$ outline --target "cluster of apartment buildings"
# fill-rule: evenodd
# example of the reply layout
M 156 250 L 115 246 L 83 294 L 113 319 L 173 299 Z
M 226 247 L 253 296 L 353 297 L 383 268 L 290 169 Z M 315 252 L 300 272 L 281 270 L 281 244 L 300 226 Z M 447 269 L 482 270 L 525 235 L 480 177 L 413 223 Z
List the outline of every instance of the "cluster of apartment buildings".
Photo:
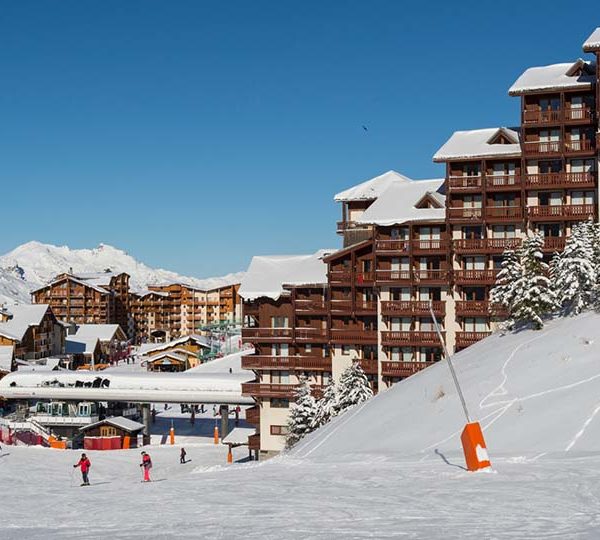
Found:
M 182 283 L 172 283 L 161 285 L 148 285 L 144 291 L 131 290 L 130 277 L 127 273 L 106 272 L 87 274 L 69 272 L 58 275 L 52 282 L 32 292 L 33 304 L 49 304 L 58 320 L 79 324 L 118 324 L 130 339 L 137 343 L 149 341 L 166 341 L 196 332 L 199 327 L 235 322 L 241 320 L 241 301 L 238 294 L 239 284 L 232 284 L 206 290 Z
M 342 206 L 342 218 L 336 229 L 343 238 L 343 248 L 320 251 L 306 256 L 254 257 L 240 288 L 244 318 L 243 341 L 254 345 L 256 353 L 243 358 L 243 366 L 256 372 L 256 381 L 243 385 L 243 394 L 254 397 L 256 404 L 246 416 L 258 429 L 249 441 L 251 448 L 265 454 L 283 449 L 289 405 L 300 376 L 308 376 L 317 392 L 354 360 L 359 361 L 377 392 L 441 359 L 442 351 L 430 313 L 430 304 L 441 325 L 446 346 L 452 352 L 468 347 L 490 334 L 504 314 L 489 304 L 489 293 L 496 280 L 504 250 L 518 247 L 524 238 L 536 232 L 544 235 L 544 254 L 548 258 L 563 247 L 574 223 L 598 216 L 598 193 L 600 73 L 600 27 L 584 43 L 583 50 L 595 58 L 527 69 L 509 89 L 509 95 L 520 97 L 521 121 L 518 127 L 501 127 L 455 132 L 433 156 L 434 162 L 445 164 L 445 178 L 415 181 L 392 170 L 338 194 L 335 199 Z

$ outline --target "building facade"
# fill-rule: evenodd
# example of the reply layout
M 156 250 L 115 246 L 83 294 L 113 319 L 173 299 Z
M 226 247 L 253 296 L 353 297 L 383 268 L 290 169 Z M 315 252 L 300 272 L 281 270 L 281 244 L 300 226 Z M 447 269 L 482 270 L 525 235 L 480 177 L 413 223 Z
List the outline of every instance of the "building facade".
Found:
M 283 449 L 290 402 L 299 374 L 307 374 L 317 392 L 331 377 L 336 378 L 354 359 L 360 362 L 376 392 L 442 359 L 442 350 L 429 309 L 440 324 L 443 341 L 452 354 L 488 336 L 506 314 L 488 301 L 506 250 L 517 248 L 526 237 L 539 232 L 545 237 L 544 254 L 547 259 L 563 248 L 574 223 L 589 219 L 598 220 L 599 115 L 597 105 L 600 98 L 600 27 L 583 45 L 584 52 L 594 54 L 595 61 L 577 61 L 527 69 L 509 89 L 509 95 L 520 97 L 521 125 L 455 132 L 434 155 L 434 162 L 445 164 L 444 179 L 414 181 L 392 170 L 340 193 L 334 199 L 342 205 L 342 220 L 337 223 L 337 232 L 343 236 L 343 248 L 319 256 L 327 272 L 317 288 L 294 265 L 272 272 L 281 258 L 273 257 L 263 269 L 255 257 L 241 286 L 244 320 L 243 341 L 255 346 L 256 354 L 243 359 L 243 366 L 256 372 L 256 382 L 244 385 L 244 393 L 254 397 L 257 405 L 248 411 L 248 420 L 257 426 L 257 434 L 248 441 L 264 455 Z M 276 298 L 264 291 L 280 290 Z M 310 312 L 297 311 L 303 304 Z

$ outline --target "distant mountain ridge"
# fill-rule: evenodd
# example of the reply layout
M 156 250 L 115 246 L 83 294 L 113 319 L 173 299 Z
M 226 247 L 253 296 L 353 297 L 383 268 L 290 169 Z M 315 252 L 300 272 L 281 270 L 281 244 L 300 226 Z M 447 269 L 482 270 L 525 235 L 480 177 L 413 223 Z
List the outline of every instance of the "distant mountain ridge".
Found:
M 231 273 L 224 276 L 203 279 L 181 275 L 168 270 L 152 268 L 137 260 L 124 251 L 104 243 L 93 249 L 72 249 L 67 246 L 58 246 L 32 241 L 21 245 L 0 257 L 0 303 L 30 302 L 30 292 L 44 285 L 57 275 L 71 270 L 75 273 L 90 273 L 107 271 L 128 273 L 131 277 L 130 285 L 132 290 L 143 290 L 149 284 L 158 284 L 174 282 L 186 283 L 200 288 L 207 289 L 238 282 L 242 279 L 244 272 Z

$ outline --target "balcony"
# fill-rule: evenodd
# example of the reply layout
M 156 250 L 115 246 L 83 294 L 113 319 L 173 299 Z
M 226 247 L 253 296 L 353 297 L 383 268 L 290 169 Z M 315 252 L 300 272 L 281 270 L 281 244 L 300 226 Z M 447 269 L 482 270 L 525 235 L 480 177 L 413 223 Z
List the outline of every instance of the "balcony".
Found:
M 357 272 L 356 275 L 356 285 L 366 285 L 373 284 L 373 283 L 375 279 L 375 273 L 373 272 Z
M 448 249 L 448 239 L 418 239 L 412 241 L 412 250 L 413 254 L 445 254 Z
M 566 221 L 575 219 L 582 220 L 595 217 L 595 204 L 572 204 L 570 205 L 559 205 L 537 206 L 529 207 L 529 219 L 533 221 Z
M 342 300 L 332 299 L 330 303 L 330 310 L 333 312 L 341 312 L 345 313 L 347 312 L 351 312 L 352 308 L 352 300 Z
M 242 339 L 250 341 L 259 342 L 281 341 L 285 342 L 291 340 L 293 331 L 291 328 L 264 328 L 255 327 L 251 328 L 242 328 Z
M 496 222 L 513 222 L 522 219 L 523 215 L 523 210 L 521 206 L 502 206 L 492 207 L 494 206 L 485 208 L 485 216 L 487 221 Z
M 302 327 L 296 327 L 294 330 L 294 337 L 296 341 L 312 343 L 326 343 L 328 340 L 328 333 L 327 329 L 320 328 Z
M 454 279 L 456 284 L 463 285 L 491 285 L 495 283 L 497 274 L 499 270 L 495 269 L 462 269 L 458 270 L 454 270 Z
M 483 332 L 456 332 L 456 347 L 461 349 L 469 346 L 490 336 L 492 332 L 487 331 Z
M 377 344 L 377 330 L 344 329 L 332 328 L 331 331 L 331 342 L 337 344 Z
M 514 175 L 488 175 L 485 180 L 486 190 L 489 191 L 513 191 L 520 190 L 521 186 L 521 177 Z
M 441 346 L 438 335 L 435 331 L 383 331 L 381 333 L 383 346 Z
M 378 253 L 392 253 L 390 254 L 408 253 L 410 244 L 409 240 L 385 239 L 376 240 L 375 244 L 375 248 Z
M 456 301 L 456 312 L 457 316 L 489 316 L 490 305 L 488 301 L 482 301 L 473 300 L 469 301 Z
M 328 310 L 324 300 L 300 299 L 295 299 L 295 311 L 299 313 L 324 313 Z
M 581 124 L 590 123 L 593 119 L 593 113 L 592 109 L 588 107 L 574 108 L 568 108 L 556 110 L 543 110 L 537 108 L 527 108 L 523 111 L 522 118 L 522 123 L 529 126 L 538 125 L 548 125 L 564 123 L 575 124 Z
M 571 140 L 565 141 L 565 149 L 564 147 L 565 154 L 570 155 L 589 154 L 595 152 L 595 140 L 582 139 L 580 140 Z
M 530 142 L 523 142 L 524 154 L 530 157 L 536 156 L 543 157 L 557 157 L 561 154 L 563 146 L 562 141 L 528 141 Z
M 428 300 L 424 301 L 410 300 L 403 301 L 399 300 L 393 301 L 382 301 L 381 304 L 382 315 L 387 316 L 426 316 L 430 314 L 430 303 Z M 436 316 L 444 317 L 445 313 L 445 302 L 441 301 L 433 301 L 432 304 L 433 310 Z
M 449 278 L 449 274 L 448 270 L 438 269 L 430 269 L 420 270 L 415 269 L 413 273 L 415 283 L 423 283 L 440 285 L 444 285 L 448 283 Z
M 390 361 L 384 361 L 382 364 L 382 377 L 404 378 L 408 377 L 436 363 L 431 361 L 423 362 L 412 362 Z
M 484 238 L 480 239 L 459 239 L 453 241 L 453 247 L 455 252 L 459 254 L 480 253 L 502 253 L 507 250 L 511 250 L 515 249 L 521 245 L 522 241 L 520 238 Z
M 259 406 L 255 406 L 245 409 L 245 421 L 252 425 L 258 426 L 260 422 L 260 410 Z
M 378 374 L 378 363 L 377 359 L 358 359 L 358 363 L 366 374 Z
M 251 355 L 242 357 L 241 364 L 243 369 L 262 370 L 299 370 L 303 371 L 307 370 L 314 371 L 331 371 L 331 359 L 327 358 L 310 356 L 280 356 L 258 355 Z
M 526 177 L 526 188 L 531 189 L 562 188 L 568 189 L 583 188 L 595 188 L 596 179 L 596 174 L 593 172 L 573 172 L 569 173 L 564 172 L 529 174 Z
M 286 384 L 252 383 L 242 383 L 241 386 L 242 395 L 246 397 L 271 398 L 271 397 L 278 398 L 293 398 L 296 388 L 297 390 L 298 385 Z
M 412 278 L 410 270 L 377 270 L 376 275 L 376 279 L 378 283 L 400 284 L 405 283 L 410 283 Z
M 370 226 L 353 221 L 337 221 L 337 233 L 340 234 L 344 233 L 346 230 L 355 229 L 366 229 Z
M 350 285 L 352 280 L 352 272 L 349 270 L 331 270 L 328 277 L 330 283 L 335 284 L 339 284 Z
M 449 220 L 453 222 L 463 222 L 467 223 L 475 221 L 481 221 L 483 214 L 483 207 L 451 207 L 447 209 L 447 215 Z
M 360 314 L 375 314 L 377 311 L 377 301 L 375 300 L 371 301 L 357 300 L 354 307 L 354 312 Z
M 448 186 L 449 190 L 459 192 L 476 192 L 481 191 L 482 185 L 482 175 L 474 175 L 472 176 L 448 176 Z
M 565 246 L 566 242 L 566 237 L 545 237 L 544 240 L 543 251 L 548 252 L 559 252 L 563 250 Z

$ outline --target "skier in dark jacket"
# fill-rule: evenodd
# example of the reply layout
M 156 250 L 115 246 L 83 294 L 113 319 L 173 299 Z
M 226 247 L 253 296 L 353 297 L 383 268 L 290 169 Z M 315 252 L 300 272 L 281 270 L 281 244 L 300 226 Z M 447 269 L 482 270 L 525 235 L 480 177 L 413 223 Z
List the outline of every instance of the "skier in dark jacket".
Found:
M 81 457 L 78 463 L 72 466 L 75 468 L 79 467 L 81 470 L 83 482 L 81 485 L 84 486 L 88 486 L 90 485 L 88 477 L 88 473 L 91 466 L 91 462 L 87 457 L 85 453 L 82 453 Z
M 184 448 L 182 446 L 180 454 L 180 464 L 185 464 L 186 462 L 186 452 Z

